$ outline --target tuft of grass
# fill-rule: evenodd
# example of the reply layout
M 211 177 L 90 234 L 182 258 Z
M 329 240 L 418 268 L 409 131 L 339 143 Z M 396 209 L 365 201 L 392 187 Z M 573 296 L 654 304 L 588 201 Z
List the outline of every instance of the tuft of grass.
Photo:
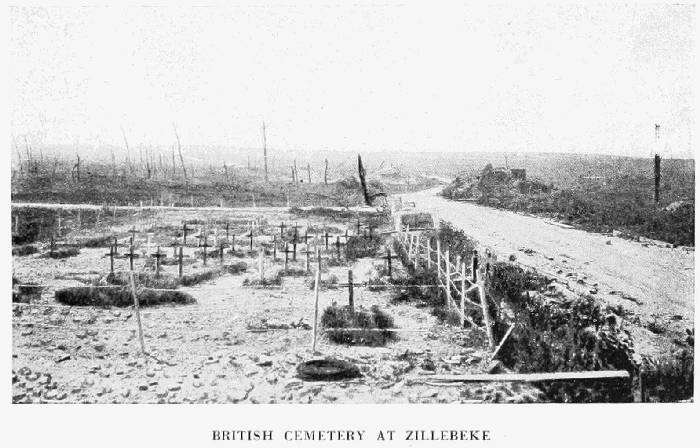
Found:
M 249 287 L 258 287 L 262 288 L 269 287 L 276 287 L 282 285 L 282 271 L 275 271 L 271 274 L 265 275 L 262 280 L 257 276 L 245 278 L 242 285 Z
M 55 292 L 55 298 L 57 302 L 70 306 L 123 307 L 133 306 L 133 298 L 130 288 L 121 286 L 115 286 L 106 288 L 88 287 L 73 287 L 60 289 Z M 148 289 L 139 289 L 137 292 L 140 306 L 152 306 L 169 303 L 186 304 L 194 303 L 195 299 L 189 294 L 179 291 L 163 291 Z
M 384 245 L 381 238 L 375 234 L 372 239 L 366 238 L 363 236 L 352 236 L 348 238 L 346 250 L 347 256 L 350 260 L 361 258 L 374 257 L 378 256 Z
M 12 255 L 15 256 L 25 256 L 34 254 L 38 252 L 38 248 L 35 246 L 30 244 L 26 244 L 26 245 L 17 246 L 12 248 Z
M 361 307 L 353 310 L 348 306 L 339 307 L 334 305 L 324 310 L 321 320 L 322 327 L 331 330 L 326 332 L 329 339 L 334 342 L 340 344 L 374 346 L 382 346 L 397 339 L 395 333 L 388 331 L 372 331 L 394 328 L 394 323 L 392 317 L 381 310 L 375 305 L 368 310 Z M 345 330 L 341 328 L 354 328 L 357 330 Z
M 93 237 L 81 239 L 76 242 L 77 245 L 81 247 L 91 248 L 108 247 L 110 246 L 114 238 L 110 236 L 99 236 L 97 237 Z
M 247 263 L 241 261 L 230 264 L 225 264 L 222 268 L 226 273 L 236 275 L 241 273 L 247 271 L 248 267 Z
M 338 277 L 334 273 L 329 275 L 322 275 L 318 286 L 322 289 L 337 289 L 339 281 Z M 312 291 L 315 287 L 315 277 L 310 277 L 306 282 L 307 285 Z
M 71 257 L 76 256 L 81 252 L 77 247 L 65 247 L 63 248 L 58 248 L 51 252 L 47 252 L 44 256 L 48 258 L 59 259 L 67 258 Z
M 643 365 L 641 374 L 648 402 L 676 402 L 693 398 L 694 390 L 694 353 L 692 347 L 680 350 L 677 354 L 661 359 L 646 360 Z
M 286 272 L 283 268 L 280 270 L 277 275 L 281 277 L 304 277 L 308 275 L 310 275 L 304 269 L 296 267 L 289 267 Z
M 134 280 L 137 286 L 141 287 L 163 289 L 176 289 L 178 286 L 178 279 L 167 275 L 161 275 L 157 277 L 154 274 L 142 272 L 134 272 Z M 116 272 L 107 274 L 104 278 L 104 283 L 119 286 L 130 286 L 130 274 L 127 272 Z

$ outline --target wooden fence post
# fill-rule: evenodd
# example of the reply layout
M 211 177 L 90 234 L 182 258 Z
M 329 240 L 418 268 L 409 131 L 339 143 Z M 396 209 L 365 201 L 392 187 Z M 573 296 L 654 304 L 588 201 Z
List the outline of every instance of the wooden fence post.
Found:
M 178 274 L 179 278 L 182 278 L 183 274 L 183 248 L 181 245 L 179 249 L 178 260 L 178 266 L 179 264 L 178 270 Z
M 416 234 L 415 240 L 414 255 L 414 267 L 417 269 L 419 265 L 420 257 L 420 234 Z
M 114 246 L 110 245 L 110 250 L 109 254 L 110 260 L 110 272 L 113 276 L 114 272 Z
M 430 236 L 427 240 L 426 249 L 426 253 L 427 265 L 428 269 L 431 269 L 432 262 L 431 257 L 432 257 L 431 252 L 432 237 L 431 239 Z
M 489 343 L 489 347 L 493 350 L 495 346 L 495 342 L 493 336 L 488 307 L 485 291 L 484 284 L 479 279 L 478 270 L 476 270 L 476 274 L 479 293 L 483 316 L 483 319 Z
M 441 255 L 441 248 L 440 241 L 438 238 L 436 241 L 436 254 L 437 258 L 436 265 L 437 272 L 438 284 L 441 284 L 440 274 L 441 270 L 441 259 L 440 261 Z
M 387 247 L 387 258 L 388 274 L 391 279 L 392 276 L 392 264 L 391 249 L 388 245 Z
M 260 250 L 258 260 L 258 266 L 260 278 L 261 285 L 263 284 L 264 278 L 264 265 L 263 254 L 263 250 Z
M 465 263 L 461 262 L 460 264 L 461 272 L 461 296 L 460 309 L 461 313 L 460 320 L 460 325 L 462 329 L 465 323 L 466 301 L 467 297 L 466 290 L 466 270 Z
M 277 260 L 277 252 L 276 235 L 273 235 L 273 261 L 276 262 Z
M 450 253 L 447 249 L 444 256 L 445 264 L 445 292 L 446 296 L 445 303 L 447 310 L 451 309 L 451 282 Z
M 348 282 L 349 306 L 352 312 L 354 312 L 354 305 L 353 284 L 353 272 L 352 270 L 348 270 Z

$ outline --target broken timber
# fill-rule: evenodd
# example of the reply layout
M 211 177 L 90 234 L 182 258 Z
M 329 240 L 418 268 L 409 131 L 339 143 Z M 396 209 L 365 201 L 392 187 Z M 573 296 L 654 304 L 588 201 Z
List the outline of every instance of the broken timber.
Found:
M 628 371 L 624 370 L 606 370 L 602 371 L 566 372 L 536 373 L 516 373 L 494 374 L 477 374 L 455 375 L 429 375 L 413 378 L 417 380 L 422 379 L 438 383 L 459 383 L 482 382 L 522 382 L 531 383 L 535 382 L 593 380 L 622 379 L 629 379 L 630 375 Z

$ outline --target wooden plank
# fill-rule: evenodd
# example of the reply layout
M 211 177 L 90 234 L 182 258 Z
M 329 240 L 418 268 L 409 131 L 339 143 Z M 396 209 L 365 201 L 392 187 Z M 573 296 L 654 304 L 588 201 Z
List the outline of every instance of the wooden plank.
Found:
M 524 382 L 528 383 L 550 381 L 568 381 L 591 380 L 628 379 L 630 378 L 629 372 L 625 370 L 605 370 L 603 371 L 565 372 L 537 373 L 524 373 L 486 374 L 446 375 L 434 375 L 415 377 L 412 379 L 422 379 L 444 383 L 494 382 Z

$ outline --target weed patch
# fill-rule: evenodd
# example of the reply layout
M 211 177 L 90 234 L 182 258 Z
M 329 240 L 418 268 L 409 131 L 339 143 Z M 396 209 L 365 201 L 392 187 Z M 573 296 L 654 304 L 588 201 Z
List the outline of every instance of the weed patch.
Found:
M 12 250 L 12 255 L 15 256 L 26 256 L 34 254 L 38 252 L 38 248 L 36 246 L 29 244 L 25 245 L 24 245 L 13 247 Z
M 383 330 L 394 328 L 394 322 L 390 315 L 380 310 L 378 306 L 373 306 L 368 310 L 360 307 L 354 310 L 347 306 L 339 307 L 334 305 L 324 310 L 321 320 L 322 327 L 330 330 L 325 332 L 329 339 L 334 342 L 340 344 L 375 346 L 383 346 L 396 339 L 396 334 L 392 332 Z M 346 330 L 342 328 L 351 328 L 355 330 Z
M 62 259 L 71 257 L 76 256 L 81 252 L 77 247 L 65 247 L 56 249 L 52 252 L 47 252 L 44 256 L 48 258 L 58 259 Z
M 108 247 L 113 243 L 113 237 L 109 236 L 100 236 L 98 237 L 93 237 L 81 239 L 75 243 L 80 247 L 91 248 Z
M 113 287 L 73 287 L 61 289 L 55 292 L 55 298 L 57 302 L 70 306 L 123 307 L 133 306 L 133 297 L 129 287 L 115 286 Z M 195 302 L 194 298 L 189 294 L 179 291 L 161 291 L 149 289 L 139 289 L 137 292 L 140 306 L 152 306 L 169 303 L 186 304 L 190 304 Z
M 643 362 L 641 374 L 647 401 L 656 402 L 676 402 L 693 398 L 694 374 L 694 354 L 693 347 L 681 349 L 675 356 L 659 359 L 648 359 Z

